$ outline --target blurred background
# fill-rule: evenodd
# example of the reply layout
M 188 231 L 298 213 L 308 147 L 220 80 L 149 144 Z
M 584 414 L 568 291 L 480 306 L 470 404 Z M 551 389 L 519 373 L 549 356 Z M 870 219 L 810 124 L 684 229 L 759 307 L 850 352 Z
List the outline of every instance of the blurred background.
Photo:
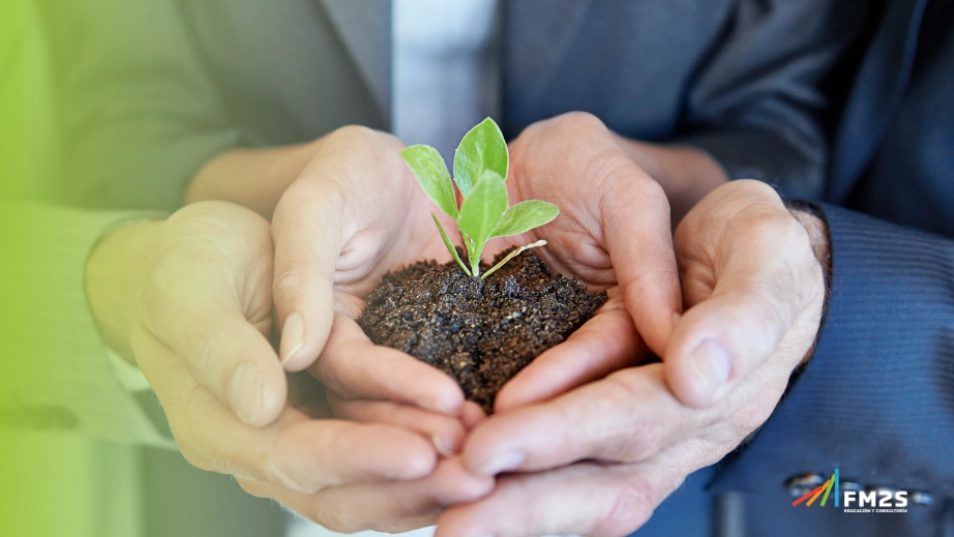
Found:
M 0 537 L 122 537 L 161 536 L 270 535 L 268 528 L 280 526 L 288 515 L 275 504 L 246 495 L 230 477 L 198 471 L 187 464 L 178 452 L 168 447 L 139 448 L 121 439 L 113 440 L 75 432 L 77 419 L 69 410 L 52 404 L 23 406 L 21 393 L 44 391 L 49 382 L 33 374 L 28 362 L 61 344 L 55 331 L 45 332 L 46 349 L 26 348 L 23 336 L 53 316 L 60 305 L 54 295 L 31 311 L 24 311 L 23 289 L 47 276 L 35 269 L 54 260 L 30 259 L 32 245 L 24 243 L 17 221 L 6 209 L 14 200 L 21 208 L 24 201 L 57 199 L 56 176 L 59 165 L 50 72 L 42 31 L 40 4 L 32 0 L 5 0 L 0 3 L 0 206 L 5 207 L 0 220 L 0 441 Z M 214 527 L 206 521 L 218 520 Z

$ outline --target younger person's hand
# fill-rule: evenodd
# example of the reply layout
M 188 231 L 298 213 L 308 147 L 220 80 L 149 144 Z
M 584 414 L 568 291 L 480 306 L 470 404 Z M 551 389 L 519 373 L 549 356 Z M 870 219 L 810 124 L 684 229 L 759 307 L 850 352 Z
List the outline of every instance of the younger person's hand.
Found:
M 375 349 L 353 320 L 367 296 L 385 272 L 423 258 L 450 259 L 431 218 L 432 207 L 399 154 L 403 147 L 395 137 L 361 127 L 345 127 L 323 138 L 307 167 L 283 195 L 275 211 L 272 232 L 275 244 L 274 302 L 282 329 L 280 353 L 282 363 L 289 372 L 310 368 L 328 389 L 344 399 L 365 398 L 395 401 L 446 414 L 458 415 L 463 405 L 463 393 L 450 377 L 404 354 Z M 318 358 L 333 332 L 345 345 Z
M 268 222 L 250 211 L 221 201 L 189 205 L 165 221 L 137 224 L 115 231 L 97 247 L 87 265 L 87 286 L 92 309 L 109 343 L 141 368 L 162 404 L 174 436 L 184 456 L 196 467 L 233 475 L 248 492 L 274 498 L 315 521 L 341 531 L 412 526 L 429 522 L 439 508 L 450 503 L 476 499 L 491 489 L 492 479 L 467 476 L 458 460 L 440 460 L 430 437 L 418 433 L 419 429 L 332 419 L 316 419 L 286 404 L 287 383 L 279 360 L 267 338 L 271 325 L 273 248 Z

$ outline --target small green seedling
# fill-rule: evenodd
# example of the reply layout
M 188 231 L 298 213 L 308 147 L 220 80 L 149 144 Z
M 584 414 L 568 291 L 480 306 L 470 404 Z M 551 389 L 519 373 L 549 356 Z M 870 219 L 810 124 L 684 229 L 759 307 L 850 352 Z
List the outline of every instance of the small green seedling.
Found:
M 545 245 L 546 241 L 542 240 L 518 248 L 481 276 L 479 272 L 479 265 L 485 244 L 489 239 L 521 234 L 552 221 L 560 213 L 557 205 L 537 200 L 524 201 L 510 207 L 505 183 L 509 165 L 508 149 L 501 131 L 493 119 L 487 118 L 472 129 L 461 140 L 454 157 L 454 178 L 452 183 L 447 167 L 438 151 L 433 147 L 422 145 L 411 146 L 402 151 L 402 155 L 428 197 L 446 214 L 455 220 L 462 236 L 470 268 L 464 264 L 436 216 L 432 213 L 434 221 L 446 246 L 457 263 L 468 276 L 486 278 L 523 251 Z M 459 208 L 453 184 L 455 183 L 464 199 Z

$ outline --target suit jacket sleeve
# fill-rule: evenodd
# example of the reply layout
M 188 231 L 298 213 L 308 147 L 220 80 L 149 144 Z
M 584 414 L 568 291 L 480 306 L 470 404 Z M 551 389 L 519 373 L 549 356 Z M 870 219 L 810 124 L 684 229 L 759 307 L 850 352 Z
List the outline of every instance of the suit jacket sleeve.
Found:
M 823 190 L 827 158 L 826 126 L 829 108 L 824 89 L 827 78 L 861 30 L 865 8 L 857 1 L 807 0 L 794 2 L 783 0 L 739 0 L 730 16 L 722 37 L 699 67 L 686 99 L 682 135 L 674 141 L 698 147 L 719 161 L 731 179 L 748 178 L 761 180 L 777 186 L 789 197 L 819 198 Z
M 935 497 L 954 495 L 954 346 L 954 240 L 910 229 L 837 207 L 823 206 L 830 232 L 832 255 L 831 297 L 815 353 L 771 418 L 736 462 L 719 479 L 720 486 L 760 492 L 765 487 L 780 487 L 787 477 L 808 471 L 828 475 L 839 466 L 842 478 L 854 480 L 865 486 L 880 486 L 933 493 Z
M 167 447 L 175 445 L 154 423 L 146 408 L 120 385 L 107 358 L 107 350 L 89 310 L 85 292 L 84 272 L 88 255 L 98 240 L 112 227 L 133 219 L 149 218 L 148 214 L 67 209 L 38 203 L 10 202 L 0 204 L 0 245 L 4 253 L 0 262 L 0 301 L 4 306 L 0 337 L 0 426 L 33 429 L 74 430 L 117 441 Z M 158 401 L 145 402 L 158 408 Z

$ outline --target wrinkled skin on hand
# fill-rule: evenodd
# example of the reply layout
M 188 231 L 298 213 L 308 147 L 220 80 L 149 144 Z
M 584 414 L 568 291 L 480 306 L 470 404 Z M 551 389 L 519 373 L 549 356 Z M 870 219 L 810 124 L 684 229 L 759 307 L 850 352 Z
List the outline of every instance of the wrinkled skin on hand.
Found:
M 720 460 L 767 419 L 783 393 L 792 372 L 810 349 L 818 330 L 825 293 L 821 267 L 814 255 L 805 228 L 789 213 L 771 187 L 752 181 L 738 181 L 716 189 L 689 213 L 676 232 L 675 244 L 687 312 L 677 320 L 662 363 L 626 368 L 560 396 L 495 415 L 477 426 L 465 444 L 464 459 L 470 471 L 483 475 L 502 474 L 493 493 L 483 500 L 447 510 L 439 519 L 438 537 L 516 536 L 546 534 L 625 535 L 641 526 L 654 510 L 691 472 Z M 720 353 L 727 359 L 717 381 L 707 374 L 720 368 L 693 361 L 717 359 Z

